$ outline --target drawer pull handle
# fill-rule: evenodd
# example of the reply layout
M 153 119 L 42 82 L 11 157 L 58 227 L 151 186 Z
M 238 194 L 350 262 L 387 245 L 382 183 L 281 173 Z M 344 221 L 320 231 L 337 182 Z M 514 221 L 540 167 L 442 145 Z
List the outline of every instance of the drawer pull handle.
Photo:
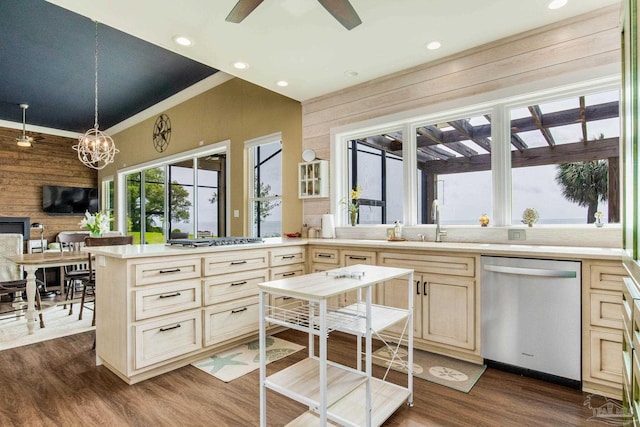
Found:
M 316 255 L 320 258 L 332 258 L 332 255 L 330 254 L 321 254 L 323 253 Z
M 243 261 L 234 261 L 229 264 L 233 265 L 238 265 L 245 264 L 248 262 L 245 260 L 241 260 Z
M 182 326 L 179 324 L 176 325 L 171 327 L 164 328 L 160 328 L 159 331 L 162 332 L 163 332 L 179 328 Z
M 173 273 L 179 272 L 182 270 L 179 268 L 175 268 L 177 269 L 167 270 L 160 270 L 159 272 L 160 274 Z
M 349 259 L 356 260 L 366 260 L 367 258 L 363 256 L 349 256 Z
M 177 293 L 166 295 L 160 295 L 159 298 L 161 299 L 166 298 L 170 298 L 178 296 L 182 295 L 181 294 L 180 292 L 175 292 Z
M 283 277 L 285 277 L 292 276 L 296 274 L 295 272 L 289 272 L 287 273 L 283 273 Z
M 290 255 L 286 256 L 282 256 L 283 261 L 285 259 L 294 259 L 295 257 L 295 255 Z
M 283 297 L 283 301 L 289 300 L 294 298 L 292 297 Z
M 247 281 L 241 281 L 243 282 L 239 282 L 231 283 L 230 286 L 236 286 L 243 285 L 247 283 Z
M 230 313 L 234 314 L 242 312 L 246 311 L 249 309 L 246 307 L 243 308 L 230 311 L 232 312 Z

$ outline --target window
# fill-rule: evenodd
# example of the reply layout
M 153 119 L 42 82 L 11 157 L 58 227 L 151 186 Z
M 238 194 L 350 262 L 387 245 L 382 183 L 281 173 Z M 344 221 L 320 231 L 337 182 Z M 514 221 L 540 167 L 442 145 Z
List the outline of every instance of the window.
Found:
M 101 194 L 101 211 L 106 212 L 110 220 L 110 230 L 115 230 L 116 228 L 114 223 L 115 217 L 115 189 L 113 176 L 108 178 L 103 179 L 102 183 Z
M 281 195 L 282 189 L 282 146 L 280 134 L 248 141 L 245 145 L 248 150 L 250 168 L 249 185 L 249 200 L 250 236 L 255 237 L 274 237 L 282 235 L 282 214 L 281 205 L 282 199 Z
M 491 115 L 487 113 L 461 118 L 452 118 L 418 125 L 416 129 L 416 159 L 418 178 L 418 223 L 423 224 L 433 223 L 432 207 L 434 200 L 439 200 L 441 224 L 476 224 L 480 215 L 491 211 L 492 192 L 491 181 Z
M 596 211 L 602 212 L 605 222 L 618 222 L 620 206 L 618 193 L 619 93 L 617 82 L 612 78 L 609 83 L 594 85 L 580 84 L 540 95 L 530 95 L 407 119 L 338 135 L 338 147 L 344 147 L 333 152 L 333 170 L 344 171 L 344 178 L 337 177 L 333 211 L 339 211 L 351 188 L 358 184 L 363 189 L 359 224 L 390 224 L 402 217 L 407 225 L 432 223 L 431 211 L 434 198 L 439 200 L 442 224 L 478 224 L 479 217 L 485 213 L 492 217 L 492 225 L 520 224 L 523 211 L 530 206 L 539 211 L 540 223 L 581 224 L 594 222 Z M 346 214 L 337 216 L 340 224 L 347 224 Z
M 617 89 L 584 96 L 576 96 L 510 109 L 510 119 L 512 134 L 512 224 L 520 223 L 523 211 L 529 207 L 535 208 L 540 215 L 539 224 L 565 224 L 594 223 L 596 211 L 602 212 L 604 222 L 619 222 L 619 207 L 617 189 L 609 194 L 609 181 L 617 182 L 619 178 L 617 170 L 620 127 L 618 114 L 619 94 Z
M 349 141 L 348 146 L 348 153 L 350 169 L 349 178 L 349 188 L 355 189 L 359 186 L 362 190 L 359 201 L 360 207 L 358 217 L 358 224 L 383 224 L 388 222 L 402 219 L 402 201 L 403 197 L 402 174 L 402 157 L 395 154 L 393 144 L 400 135 L 396 133 L 395 136 L 383 135 Z M 370 142 L 370 139 L 381 140 L 383 144 Z
M 118 194 L 124 194 L 125 215 L 121 229 L 126 228 L 128 234 L 134 236 L 134 243 L 162 243 L 171 238 L 213 237 L 226 235 L 227 199 L 226 185 L 228 172 L 226 166 L 228 143 L 224 142 L 203 150 L 197 150 L 168 158 L 159 164 L 148 164 L 129 170 L 119 172 L 120 181 L 124 183 Z

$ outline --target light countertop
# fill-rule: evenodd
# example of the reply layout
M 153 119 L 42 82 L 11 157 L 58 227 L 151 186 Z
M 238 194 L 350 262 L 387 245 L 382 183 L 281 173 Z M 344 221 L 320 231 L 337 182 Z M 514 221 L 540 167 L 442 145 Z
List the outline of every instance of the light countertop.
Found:
M 535 245 L 501 244 L 492 243 L 432 242 L 409 241 L 393 242 L 382 240 L 341 239 L 267 238 L 263 243 L 191 248 L 161 244 L 132 245 L 104 247 L 92 247 L 82 249 L 97 255 L 126 259 L 186 255 L 201 255 L 210 253 L 303 245 L 319 245 L 336 247 L 340 248 L 349 247 L 369 248 L 373 250 L 402 250 L 478 254 L 483 255 L 577 259 L 621 260 L 623 256 L 623 249 L 611 248 Z

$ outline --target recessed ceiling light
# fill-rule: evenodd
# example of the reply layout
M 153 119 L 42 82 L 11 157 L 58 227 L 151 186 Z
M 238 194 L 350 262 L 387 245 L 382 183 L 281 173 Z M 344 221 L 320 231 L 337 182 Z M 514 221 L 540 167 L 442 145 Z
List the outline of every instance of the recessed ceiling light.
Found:
M 193 43 L 188 37 L 184 36 L 174 36 L 173 38 L 174 42 L 182 46 L 183 46 L 187 47 L 192 45 Z
M 249 64 L 245 62 L 239 61 L 237 61 L 233 63 L 233 67 L 237 69 L 242 70 L 249 68 Z
M 286 81 L 282 80 L 278 81 L 276 83 L 277 86 L 284 87 L 288 86 L 290 84 Z
M 441 47 L 441 43 L 437 41 L 433 41 L 427 44 L 427 49 L 431 50 L 435 50 L 440 48 Z
M 347 77 L 353 78 L 358 76 L 360 74 L 356 71 L 352 70 L 348 70 L 344 72 L 344 75 Z
M 548 8 L 553 10 L 558 9 L 566 5 L 568 1 L 569 0 L 553 0 L 548 4 Z

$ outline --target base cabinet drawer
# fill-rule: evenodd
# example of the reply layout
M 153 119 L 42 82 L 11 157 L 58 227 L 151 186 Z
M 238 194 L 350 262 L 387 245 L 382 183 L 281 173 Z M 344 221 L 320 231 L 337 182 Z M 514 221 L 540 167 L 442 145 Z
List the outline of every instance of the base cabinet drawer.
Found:
M 201 309 L 143 323 L 134 326 L 136 355 L 135 360 L 135 370 L 176 357 L 202 348 L 202 330 Z
M 622 332 L 614 331 L 609 332 L 593 330 L 590 332 L 591 360 L 590 373 L 591 379 L 595 379 L 613 382 L 617 384 L 622 384 L 623 357 L 622 354 Z
M 311 262 L 315 263 L 334 264 L 337 266 L 340 262 L 339 249 L 335 248 L 316 247 L 312 247 L 309 249 Z
M 258 293 L 258 284 L 269 280 L 269 273 L 265 268 L 260 270 L 243 272 L 216 276 L 212 276 L 203 281 L 204 303 L 205 306 L 247 297 L 256 296 Z
M 249 250 L 245 251 L 233 251 L 226 253 L 217 253 L 214 255 L 203 258 L 203 274 L 206 276 L 216 275 L 222 273 L 230 273 L 264 268 L 266 270 L 269 266 L 269 254 L 267 250 Z
M 254 333 L 258 331 L 259 327 L 259 300 L 257 296 L 255 297 L 247 298 L 216 305 L 208 308 L 204 310 L 205 346 L 216 344 L 249 333 Z
M 296 264 L 298 265 L 293 265 L 271 268 L 271 280 L 275 280 L 297 276 L 305 274 L 305 264 Z
M 286 248 L 272 249 L 270 252 L 270 263 L 271 267 L 295 264 L 298 263 L 305 263 L 305 247 L 284 247 Z
M 168 285 L 148 287 L 135 291 L 135 316 L 136 320 L 141 320 L 153 317 L 175 313 L 201 307 L 200 279 L 192 279 L 194 280 L 183 281 Z
M 189 258 L 185 259 L 181 259 L 165 260 L 160 262 L 135 264 L 135 286 L 141 286 L 151 284 L 163 283 L 195 278 L 201 277 L 201 263 L 200 258 Z
M 623 329 L 623 323 L 622 319 L 623 315 L 622 308 L 622 293 L 612 292 L 607 293 L 594 291 L 590 294 L 591 314 L 591 325 L 612 328 L 619 330 Z

